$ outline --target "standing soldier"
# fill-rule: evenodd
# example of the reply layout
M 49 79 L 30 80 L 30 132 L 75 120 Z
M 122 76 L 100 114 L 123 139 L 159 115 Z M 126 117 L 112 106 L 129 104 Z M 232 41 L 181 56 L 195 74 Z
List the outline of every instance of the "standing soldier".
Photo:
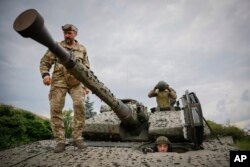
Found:
M 150 91 L 148 95 L 149 98 L 154 97 L 156 97 L 157 105 L 157 110 L 159 111 L 170 110 L 172 106 L 173 106 L 175 101 L 177 97 L 176 92 L 175 93 L 174 89 L 170 88 L 168 84 L 164 81 L 159 81 L 158 83 L 153 90 Z
M 52 131 L 57 143 L 54 150 L 57 153 L 65 151 L 65 131 L 63 125 L 62 116 L 62 112 L 65 102 L 66 93 L 69 93 L 72 99 L 73 103 L 74 114 L 72 132 L 73 142 L 73 146 L 79 148 L 77 149 L 82 149 L 86 147 L 84 143 L 82 138 L 82 134 L 85 122 L 85 110 L 84 101 L 85 95 L 89 92 L 87 88 L 69 73 L 65 67 L 61 64 L 58 58 L 49 50 L 48 50 L 43 57 L 40 62 L 40 71 L 43 79 L 43 83 L 48 86 L 51 85 L 49 96 L 50 105 L 51 123 Z M 77 34 L 78 29 L 74 25 L 70 24 L 65 24 L 62 28 L 64 35 L 64 40 L 59 43 L 60 45 L 75 56 L 76 60 L 81 62 L 89 68 L 89 63 L 87 55 L 86 49 L 83 45 L 79 44 L 75 38 Z M 54 70 L 51 78 L 49 72 L 52 66 L 54 64 Z

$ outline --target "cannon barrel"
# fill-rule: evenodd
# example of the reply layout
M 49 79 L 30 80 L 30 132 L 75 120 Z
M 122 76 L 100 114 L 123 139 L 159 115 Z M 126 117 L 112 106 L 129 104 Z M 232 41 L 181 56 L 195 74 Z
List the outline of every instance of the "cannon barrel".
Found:
M 123 123 L 129 125 L 137 125 L 139 122 L 137 118 L 133 113 L 133 112 L 129 106 L 125 104 L 120 100 L 116 98 L 106 86 L 101 82 L 98 79 L 91 70 L 86 67 L 85 65 L 80 62 L 75 60 L 74 55 L 72 55 L 68 52 L 56 42 L 53 39 L 47 30 L 44 24 L 44 20 L 42 16 L 34 9 L 30 9 L 21 13 L 15 20 L 13 26 L 14 30 L 22 36 L 26 38 L 29 37 L 36 41 L 45 46 L 60 59 L 61 62 L 68 70 L 74 76 L 87 87 L 102 100 L 108 105 L 109 105 Z

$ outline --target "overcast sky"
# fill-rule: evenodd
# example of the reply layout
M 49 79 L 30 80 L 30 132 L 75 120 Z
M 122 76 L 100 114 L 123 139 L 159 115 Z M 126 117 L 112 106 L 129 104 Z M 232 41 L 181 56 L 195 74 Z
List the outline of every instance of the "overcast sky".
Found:
M 13 30 L 13 22 L 18 15 L 25 10 L 32 8 L 36 9 L 44 18 L 46 27 L 56 41 L 60 41 L 64 38 L 60 27 L 66 23 L 71 23 L 77 26 L 79 30 L 77 40 L 86 46 L 92 70 L 105 85 L 119 98 L 131 98 L 136 99 L 150 108 L 156 106 L 156 101 L 147 97 L 148 92 L 153 88 L 158 81 L 164 80 L 177 91 L 178 98 L 182 96 L 186 90 L 195 92 L 200 100 L 205 118 L 219 123 L 232 122 L 243 122 L 250 127 L 250 0 L 244 0 L 135 0 L 74 0 L 70 1 L 58 0 L 45 0 L 41 1 L 25 0 L 2 0 L 0 7 L 0 34 L 1 38 L 0 53 L 0 103 L 10 104 L 49 117 L 49 105 L 48 96 L 49 88 L 43 85 L 39 70 L 39 62 L 47 49 L 33 40 L 23 38 Z M 95 101 L 95 110 L 98 111 L 102 101 L 94 95 L 90 95 L 91 101 Z M 65 109 L 72 108 L 72 100 L 67 96 Z

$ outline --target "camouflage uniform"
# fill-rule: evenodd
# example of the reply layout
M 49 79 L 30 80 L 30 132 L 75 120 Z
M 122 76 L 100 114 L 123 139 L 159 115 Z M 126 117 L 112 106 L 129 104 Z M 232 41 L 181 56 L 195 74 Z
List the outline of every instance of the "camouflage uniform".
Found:
M 157 110 L 166 109 L 170 110 L 171 104 L 171 100 L 175 100 L 177 97 L 176 93 L 172 88 L 168 88 L 163 91 L 159 91 L 158 89 L 151 90 L 148 95 L 148 97 L 156 97 L 157 105 Z
M 85 97 L 84 86 L 76 79 L 71 75 L 70 75 L 66 69 L 55 56 L 53 53 L 48 50 L 45 54 L 41 60 L 40 65 L 40 70 L 42 77 L 49 75 L 50 68 L 54 65 L 54 70 L 52 76 L 50 93 L 49 94 L 50 105 L 51 123 L 52 130 L 55 138 L 58 143 L 65 143 L 65 133 L 63 125 L 62 116 L 62 110 L 64 106 L 66 93 L 69 93 L 72 99 L 73 103 L 74 114 L 73 125 L 72 130 L 73 130 L 72 134 L 73 140 L 77 140 L 82 139 L 82 132 L 84 127 L 85 119 L 85 115 L 84 110 L 85 112 L 84 97 Z M 73 53 L 78 61 L 80 61 L 88 67 L 89 67 L 89 63 L 86 50 L 84 46 L 75 41 L 77 43 L 72 47 L 68 46 L 64 41 L 58 43 L 67 50 Z

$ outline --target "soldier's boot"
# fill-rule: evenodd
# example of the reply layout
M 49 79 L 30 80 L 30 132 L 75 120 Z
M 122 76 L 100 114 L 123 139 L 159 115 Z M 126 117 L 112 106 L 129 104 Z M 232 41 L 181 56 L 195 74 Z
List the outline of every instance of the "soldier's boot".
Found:
M 78 148 L 79 149 L 84 149 L 88 147 L 84 144 L 83 140 L 74 140 L 73 142 L 73 146 Z
M 56 153 L 60 153 L 64 151 L 65 151 L 65 143 L 59 143 L 55 146 L 54 151 Z

